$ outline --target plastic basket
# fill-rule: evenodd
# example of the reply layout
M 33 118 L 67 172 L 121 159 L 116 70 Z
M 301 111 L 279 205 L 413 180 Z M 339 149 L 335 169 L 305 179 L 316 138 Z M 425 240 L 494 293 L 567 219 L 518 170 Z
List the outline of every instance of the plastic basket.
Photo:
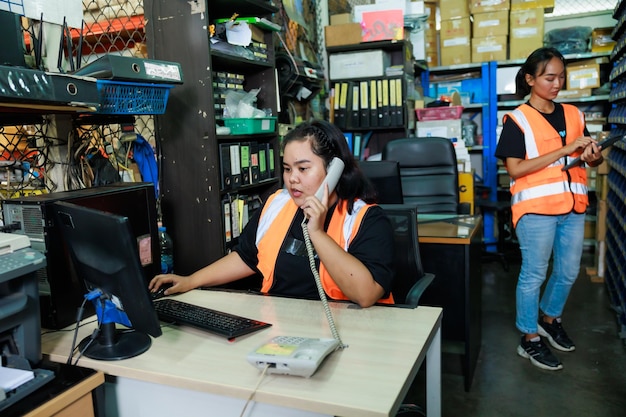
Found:
M 105 80 L 96 80 L 100 107 L 97 113 L 104 114 L 163 114 L 165 111 L 170 90 L 174 86 L 169 84 L 155 84 L 128 82 Z
M 441 120 L 458 119 L 462 116 L 463 106 L 448 106 L 446 107 L 434 107 L 428 108 L 416 109 L 416 114 L 418 121 L 428 121 Z
M 230 128 L 233 135 L 242 134 L 249 134 L 270 133 L 275 131 L 276 117 L 265 117 L 261 118 L 223 118 L 225 126 Z

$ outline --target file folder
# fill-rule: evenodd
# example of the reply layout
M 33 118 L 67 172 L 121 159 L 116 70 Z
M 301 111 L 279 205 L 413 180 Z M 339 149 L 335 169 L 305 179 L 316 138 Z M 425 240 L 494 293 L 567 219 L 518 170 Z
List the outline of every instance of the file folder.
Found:
M 229 144 L 219 144 L 220 166 L 220 174 L 221 186 L 222 190 L 228 190 L 232 188 L 231 165 L 230 157 L 231 153 Z
M 251 183 L 258 183 L 260 180 L 259 152 L 259 146 L 258 142 L 250 142 L 250 177 Z
M 359 98 L 359 106 L 360 110 L 359 127 L 370 127 L 370 114 L 368 88 L 369 90 L 368 84 L 369 85 L 368 81 L 360 81 Z
M 241 143 L 240 148 L 241 172 L 241 181 L 242 185 L 249 184 L 251 183 L 251 167 L 250 148 L 250 144 L 246 142 L 247 143 Z
M 370 80 L 369 90 L 370 100 L 370 127 L 374 127 L 378 126 L 378 116 L 377 93 L 377 80 Z
M 351 108 L 349 124 L 346 126 L 349 128 L 359 127 L 360 120 L 359 99 L 359 90 L 360 88 L 358 83 L 354 82 L 350 82 L 350 86 L 352 94 L 349 99 L 349 108 Z
M 268 151 L 266 142 L 259 145 L 259 178 L 261 181 L 269 178 L 267 155 Z
M 237 142 L 237 144 L 230 144 L 230 151 L 231 183 L 233 190 L 241 186 L 241 173 L 240 150 L 240 146 Z
M 404 124 L 404 105 L 403 98 L 402 79 L 396 79 L 395 88 L 396 86 L 396 95 L 395 93 L 396 101 L 396 125 L 400 126 Z
M 183 76 L 180 64 L 173 62 L 108 54 L 84 66 L 73 73 L 75 75 L 87 76 L 100 79 L 104 79 L 156 83 L 183 84 Z
M 379 124 L 379 126 L 387 127 L 391 125 L 390 92 L 389 79 L 383 79 L 382 82 L 382 124 Z

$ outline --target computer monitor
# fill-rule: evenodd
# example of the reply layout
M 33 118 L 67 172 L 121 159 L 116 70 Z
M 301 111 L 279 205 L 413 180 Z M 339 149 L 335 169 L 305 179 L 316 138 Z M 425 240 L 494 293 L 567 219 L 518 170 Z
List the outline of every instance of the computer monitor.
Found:
M 401 179 L 399 165 L 398 161 L 384 160 L 377 160 L 367 161 L 358 161 L 360 168 L 364 174 L 374 186 L 377 192 L 379 204 L 403 204 L 403 197 Z
M 138 242 L 132 231 L 127 217 L 66 202 L 55 202 L 53 208 L 54 215 L 76 273 L 85 283 L 88 292 L 85 296 L 94 303 L 100 331 L 96 338 L 87 337 L 80 343 L 79 348 L 83 355 L 94 359 L 105 360 L 120 360 L 138 355 L 148 350 L 151 345 L 151 336 L 156 337 L 161 335 L 160 323 L 154 309 L 139 256 Z M 116 323 L 127 327 L 117 328 Z

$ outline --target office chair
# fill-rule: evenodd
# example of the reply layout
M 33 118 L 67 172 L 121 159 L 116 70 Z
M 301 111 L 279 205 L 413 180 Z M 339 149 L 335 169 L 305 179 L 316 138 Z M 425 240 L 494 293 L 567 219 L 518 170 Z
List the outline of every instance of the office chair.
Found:
M 416 308 L 423 293 L 435 278 L 434 274 L 424 272 L 419 251 L 417 217 L 417 209 L 414 205 L 400 204 L 385 204 L 380 205 L 391 222 L 394 233 L 394 249 L 395 256 L 394 260 L 395 274 L 394 282 L 391 289 L 397 307 Z
M 384 146 L 381 159 L 398 161 L 400 168 L 404 204 L 416 204 L 420 213 L 449 213 L 462 214 L 469 213 L 470 204 L 465 203 L 459 204 L 459 189 L 457 159 L 453 144 L 450 139 L 439 137 L 412 137 L 392 140 Z
M 377 192 L 379 204 L 403 204 L 403 199 L 402 188 L 399 164 L 397 161 L 385 160 L 374 160 L 370 161 L 359 161 L 358 164 L 361 170 L 369 181 L 373 184 Z

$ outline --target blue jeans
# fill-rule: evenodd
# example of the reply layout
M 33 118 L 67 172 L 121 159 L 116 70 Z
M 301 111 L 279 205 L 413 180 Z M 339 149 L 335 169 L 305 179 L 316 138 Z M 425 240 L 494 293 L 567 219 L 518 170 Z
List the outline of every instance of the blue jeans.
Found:
M 520 246 L 522 257 L 522 263 L 516 290 L 516 326 L 522 333 L 529 334 L 537 333 L 537 325 L 540 308 L 545 315 L 552 317 L 560 317 L 571 289 L 578 275 L 583 247 L 585 214 L 571 214 L 555 216 L 527 214 L 521 217 L 516 227 L 516 233 Z M 541 287 L 546 279 L 551 254 L 553 256 L 552 271 L 540 300 Z

